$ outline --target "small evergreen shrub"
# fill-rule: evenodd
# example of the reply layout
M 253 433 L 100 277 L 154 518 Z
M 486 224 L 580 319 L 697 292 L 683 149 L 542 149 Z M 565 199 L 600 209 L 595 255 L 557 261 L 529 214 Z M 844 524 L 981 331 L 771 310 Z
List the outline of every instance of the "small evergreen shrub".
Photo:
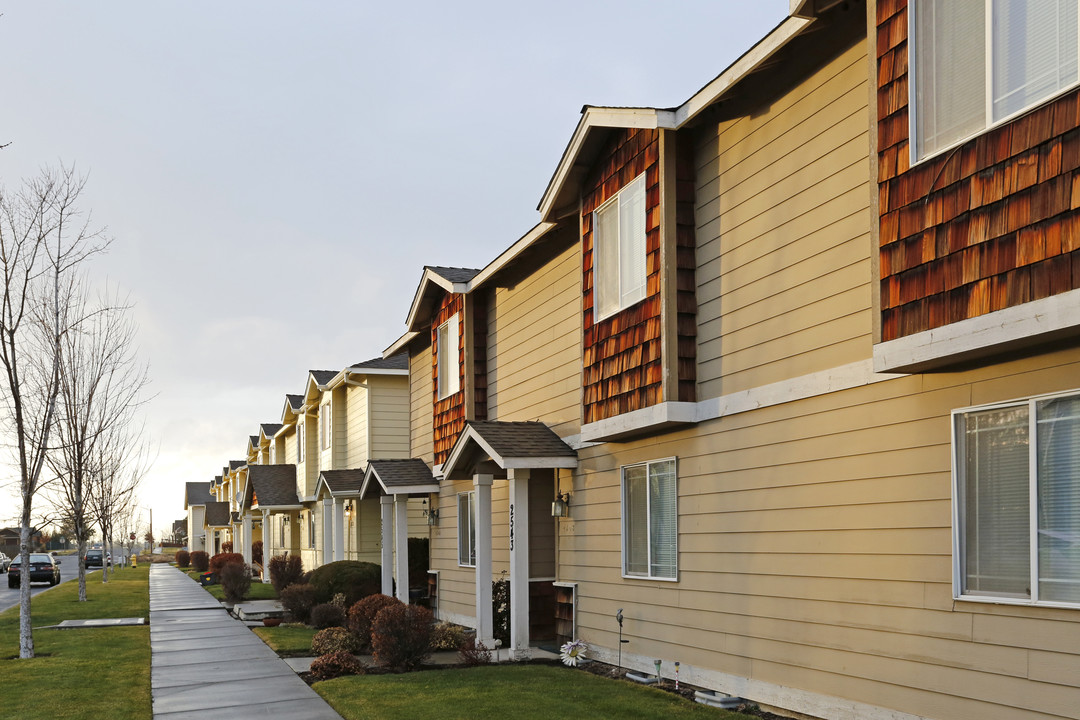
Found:
M 331 603 L 322 603 L 314 606 L 311 611 L 311 625 L 318 629 L 322 629 L 334 627 L 344 627 L 345 623 L 345 613 L 341 608 Z
M 175 557 L 178 567 L 183 568 L 189 567 L 191 560 L 191 555 L 189 551 L 181 550 L 177 552 Z
M 313 586 L 305 583 L 298 583 L 289 586 L 280 593 L 279 600 L 284 608 L 292 617 L 295 621 L 306 623 L 310 620 L 311 612 L 315 604 L 315 595 Z
M 363 648 L 370 648 L 372 641 L 372 628 L 377 614 L 385 607 L 397 604 L 402 604 L 400 600 L 391 596 L 376 593 L 368 596 L 352 605 L 348 611 L 347 624 L 348 629 L 355 635 Z
M 310 582 L 315 588 L 317 601 L 322 603 L 330 602 L 335 594 L 342 593 L 346 595 L 346 603 L 350 605 L 367 596 L 379 592 L 381 585 L 381 569 L 378 564 L 348 560 L 329 563 L 314 570 L 311 574 Z
M 492 656 L 490 650 L 481 642 L 477 642 L 474 636 L 467 636 L 458 650 L 460 659 L 463 664 L 470 667 L 474 667 L 491 663 Z
M 432 627 L 431 638 L 431 647 L 432 651 L 458 651 L 465 641 L 465 633 L 463 627 L 454 623 L 444 622 L 438 622 Z
M 287 587 L 296 583 L 305 582 L 302 578 L 304 574 L 303 570 L 302 561 L 299 555 L 292 555 L 285 554 L 271 557 L 269 561 L 269 568 L 271 583 L 279 595 Z
M 236 562 L 243 564 L 244 560 L 242 554 L 227 552 L 217 554 L 210 558 L 209 565 L 210 572 L 218 573 L 227 563 Z
M 336 593 L 331 600 L 330 604 L 335 606 L 341 609 L 344 615 L 347 611 L 347 607 L 344 593 Z
M 193 568 L 200 573 L 207 572 L 209 568 L 209 555 L 204 551 L 195 551 L 191 553 L 190 560 Z
M 222 543 L 221 549 L 222 553 L 233 553 L 233 543 L 230 541 L 226 541 Z
M 320 656 L 337 652 L 346 652 L 352 654 L 360 651 L 359 645 L 354 635 L 343 627 L 329 627 L 319 631 L 313 636 L 311 649 L 314 655 Z
M 251 585 L 251 567 L 241 562 L 231 562 L 224 565 L 218 572 L 218 580 L 221 585 L 227 602 L 234 603 L 242 602 Z
M 257 541 L 252 544 L 252 562 L 262 565 L 263 561 L 263 548 L 264 546 L 262 541 Z
M 376 616 L 372 629 L 372 646 L 374 659 L 379 663 L 388 667 L 411 670 L 420 666 L 431 654 L 430 644 L 432 621 L 432 611 L 420 606 L 400 603 L 382 608 Z
M 309 671 L 311 679 L 315 681 L 326 680 L 342 676 L 363 674 L 365 670 L 364 664 L 348 652 L 337 652 L 321 656 L 313 660 Z

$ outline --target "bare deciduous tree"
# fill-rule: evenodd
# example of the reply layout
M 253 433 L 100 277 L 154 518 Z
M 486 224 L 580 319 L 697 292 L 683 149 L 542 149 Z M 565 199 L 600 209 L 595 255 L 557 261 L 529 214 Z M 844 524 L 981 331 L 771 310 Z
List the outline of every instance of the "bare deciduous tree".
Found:
M 89 505 L 94 520 L 101 531 L 106 550 L 111 556 L 117 527 L 124 527 L 126 514 L 135 503 L 137 487 L 151 466 L 151 457 L 143 438 L 142 428 L 123 423 L 106 430 L 96 444 L 93 461 L 90 468 Z M 109 568 L 105 562 L 102 574 L 102 582 L 108 582 Z
M 114 296 L 104 295 L 91 302 L 86 293 L 82 293 L 75 302 L 83 308 L 80 322 L 68 330 L 61 340 L 60 365 L 60 384 L 53 449 L 49 456 L 49 464 L 57 480 L 52 489 L 53 504 L 59 514 L 70 521 L 78 547 L 79 601 L 86 601 L 86 578 L 85 557 L 90 528 L 90 485 L 93 461 L 99 445 L 108 441 L 111 431 L 132 424 L 136 410 L 143 402 L 142 393 L 148 381 L 146 367 L 138 363 L 135 354 L 136 326 L 130 313 L 130 306 Z
M 6 431 L 13 442 L 20 501 L 20 555 L 23 568 L 28 567 L 32 505 L 40 487 L 59 386 L 61 337 L 72 322 L 70 301 L 77 271 L 89 256 L 101 250 L 105 244 L 100 233 L 90 229 L 77 204 L 86 182 L 70 168 L 43 169 L 38 176 L 25 181 L 15 193 L 0 187 L 0 270 L 3 295 L 0 299 L 0 365 L 3 371 L 2 394 L 6 412 Z M 20 658 L 34 657 L 29 582 L 21 582 Z

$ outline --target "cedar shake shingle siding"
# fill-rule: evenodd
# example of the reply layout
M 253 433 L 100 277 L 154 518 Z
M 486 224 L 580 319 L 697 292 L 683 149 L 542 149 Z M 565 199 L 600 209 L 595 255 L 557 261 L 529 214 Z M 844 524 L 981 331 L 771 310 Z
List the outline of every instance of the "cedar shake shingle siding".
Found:
M 1080 288 L 1080 218 L 1074 210 L 1080 205 L 1080 92 L 1073 90 L 1036 108 L 1031 112 L 911 168 L 909 144 L 908 9 L 906 0 L 879 0 L 877 7 L 877 94 L 879 171 L 881 340 L 887 341 Z
M 589 423 L 656 404 L 662 400 L 660 267 L 659 166 L 659 131 L 630 129 L 613 132 L 612 140 L 593 166 L 592 174 L 585 184 L 582 212 L 582 238 L 584 354 L 584 422 Z M 646 295 L 645 299 L 599 322 L 594 321 L 593 294 L 593 212 L 627 184 L 642 173 L 646 173 Z
M 434 461 L 436 465 L 444 462 L 464 425 L 466 417 L 466 406 L 464 374 L 464 368 L 459 365 L 460 382 L 459 391 L 443 399 L 439 400 L 438 373 L 439 362 L 438 351 L 438 332 L 440 325 L 448 321 L 454 314 L 458 314 L 461 322 L 459 336 L 459 357 L 464 357 L 465 330 L 464 313 L 464 296 L 459 294 L 446 294 L 433 318 L 431 326 L 431 346 L 432 350 Z

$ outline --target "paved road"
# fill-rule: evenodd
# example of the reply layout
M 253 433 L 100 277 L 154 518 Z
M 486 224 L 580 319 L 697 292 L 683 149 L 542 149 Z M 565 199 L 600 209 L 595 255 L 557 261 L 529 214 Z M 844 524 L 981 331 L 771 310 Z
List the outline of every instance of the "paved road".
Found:
M 20 588 L 9 588 L 7 582 L 8 577 L 6 573 L 0 575 L 0 611 L 18 605 L 20 601 Z M 78 572 L 77 561 L 74 556 L 64 556 L 60 566 L 62 583 L 77 579 Z M 47 583 L 36 583 L 31 585 L 32 591 L 32 596 L 51 588 Z

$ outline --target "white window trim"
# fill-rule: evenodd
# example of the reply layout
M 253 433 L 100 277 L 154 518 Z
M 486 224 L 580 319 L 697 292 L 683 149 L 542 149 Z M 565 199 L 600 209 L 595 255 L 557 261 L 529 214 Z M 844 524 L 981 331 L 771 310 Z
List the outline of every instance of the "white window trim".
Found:
M 437 332 L 437 375 L 436 379 L 438 399 L 443 400 L 459 392 L 461 388 L 460 374 L 461 356 L 460 340 L 461 336 L 461 325 L 459 313 L 454 313 L 447 321 L 439 325 Z M 449 381 L 445 389 L 441 380 L 444 363 L 446 363 L 446 376 Z M 442 347 L 443 328 L 447 329 L 446 347 Z
M 472 522 L 472 517 L 475 511 L 476 495 L 476 490 L 457 493 L 456 501 L 457 503 L 456 507 L 458 514 L 457 551 L 457 561 L 459 567 L 464 567 L 475 568 L 476 542 L 476 529 Z M 468 517 L 470 521 L 469 536 L 472 543 L 471 552 L 468 554 L 475 560 L 471 563 L 461 563 L 462 551 L 462 535 L 461 496 L 468 496 L 467 504 L 469 509 Z
M 1075 609 L 1080 608 L 1080 603 L 1038 600 L 1038 534 L 1037 530 L 1038 494 L 1038 477 L 1035 457 L 1037 446 L 1035 431 L 1037 420 L 1035 411 L 1036 403 L 1043 400 L 1080 395 L 1080 388 L 1070 390 L 1039 395 L 953 410 L 950 416 L 951 463 L 952 481 L 952 534 L 953 600 L 989 604 L 1049 607 Z M 1030 540 L 1029 554 L 1030 590 L 1031 597 L 1026 599 L 994 595 L 982 595 L 963 592 L 961 532 L 960 516 L 961 476 L 958 459 L 957 417 L 966 413 L 994 410 L 1027 405 L 1029 409 L 1029 507 L 1028 527 Z
M 992 61 L 990 30 L 992 0 L 986 0 L 986 19 L 987 29 L 984 36 L 987 50 L 985 59 L 984 78 L 986 89 L 985 100 L 986 106 L 985 117 L 987 122 L 984 127 L 952 143 L 922 157 L 918 156 L 919 141 L 917 135 L 917 125 L 918 107 L 916 75 L 918 58 L 915 51 L 915 28 L 917 8 L 919 0 L 912 0 L 908 7 L 908 55 L 909 159 L 909 169 L 951 152 L 971 140 L 1011 122 L 1016 119 L 1056 100 L 1066 94 L 1080 88 L 1080 72 L 1078 72 L 1078 81 L 1038 101 L 1031 105 L 991 123 L 993 98 L 992 93 Z
M 320 406 L 320 428 L 322 436 L 322 450 L 330 449 L 332 445 L 333 419 L 332 421 L 332 399 Z
M 610 312 L 601 315 L 599 307 L 598 289 L 599 285 L 597 280 L 601 267 L 600 259 L 602 254 L 599 250 L 598 235 L 598 214 L 612 204 L 619 202 L 620 195 L 633 189 L 635 185 L 640 183 L 643 196 L 643 208 L 645 212 L 645 224 L 647 225 L 648 211 L 644 206 L 647 201 L 647 187 L 645 187 L 645 171 L 630 181 L 594 210 L 592 214 L 593 254 L 593 274 L 592 293 L 594 322 L 599 322 L 614 316 L 643 301 L 648 295 L 647 286 L 648 268 L 645 266 L 645 275 L 641 297 L 625 305 L 622 304 L 621 294 L 616 308 Z M 621 247 L 622 238 L 621 223 L 617 241 Z M 645 236 L 643 244 L 647 246 L 648 230 L 645 226 L 644 231 Z M 647 258 L 643 260 L 643 265 L 647 264 Z M 616 217 L 621 219 L 617 212 Z
M 314 512 L 308 509 L 307 513 L 308 535 L 308 549 L 316 549 L 316 540 L 317 536 L 314 516 Z
M 297 462 L 305 462 L 305 452 L 306 448 L 304 447 L 305 441 L 305 419 L 302 415 L 298 420 L 296 425 L 297 447 Z
M 621 571 L 623 579 L 679 583 L 679 537 L 678 522 L 679 518 L 678 503 L 678 459 L 674 457 L 660 458 L 638 463 L 634 463 L 620 467 L 620 511 L 621 559 Z M 655 576 L 651 574 L 652 562 L 647 563 L 650 569 L 649 574 L 628 574 L 626 570 L 627 548 L 628 537 L 626 532 L 625 511 L 625 470 L 629 468 L 657 464 L 670 461 L 674 464 L 675 499 L 676 504 L 675 545 L 675 577 Z M 646 545 L 651 547 L 652 525 L 650 521 L 647 526 L 649 538 Z

